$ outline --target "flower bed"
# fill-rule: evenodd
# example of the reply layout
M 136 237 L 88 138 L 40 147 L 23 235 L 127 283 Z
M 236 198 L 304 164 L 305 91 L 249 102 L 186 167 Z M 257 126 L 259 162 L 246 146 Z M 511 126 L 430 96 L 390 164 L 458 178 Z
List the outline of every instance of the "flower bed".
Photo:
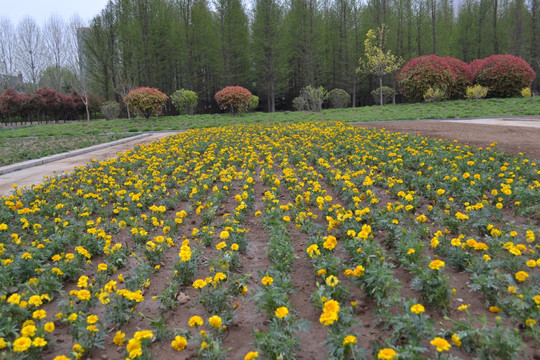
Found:
M 125 358 L 138 359 L 183 357 L 220 358 L 295 358 L 300 355 L 313 359 L 408 358 L 484 358 L 489 354 L 507 359 L 533 353 L 539 337 L 540 301 L 537 244 L 539 233 L 540 168 L 524 156 L 510 157 L 493 147 L 476 149 L 449 142 L 334 123 L 305 123 L 294 124 L 242 125 L 191 131 L 126 152 L 115 159 L 97 162 L 28 189 L 17 189 L 0 203 L 0 312 L 1 352 L 14 358 Z

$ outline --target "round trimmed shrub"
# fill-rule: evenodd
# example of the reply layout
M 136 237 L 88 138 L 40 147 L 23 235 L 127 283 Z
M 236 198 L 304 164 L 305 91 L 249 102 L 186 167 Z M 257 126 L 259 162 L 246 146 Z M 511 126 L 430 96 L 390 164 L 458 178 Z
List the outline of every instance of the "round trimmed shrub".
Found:
M 220 109 L 225 111 L 229 111 L 234 114 L 241 112 L 248 112 L 250 103 L 252 100 L 252 95 L 250 91 L 240 86 L 230 86 L 224 88 L 216 93 L 214 97 Z
M 473 60 L 469 65 L 469 69 L 470 68 L 473 81 L 475 80 L 478 73 L 478 72 L 482 66 L 484 59 L 475 59 L 477 60 Z
M 124 101 L 131 111 L 138 113 L 148 119 L 152 116 L 157 116 L 161 114 L 162 108 L 168 100 L 168 96 L 155 88 L 145 87 L 140 87 L 130 91 L 124 98 Z
M 330 108 L 345 108 L 349 106 L 351 101 L 351 97 L 345 90 L 337 88 L 336 88 L 327 93 L 327 97 Z
M 114 101 L 108 101 L 101 104 L 100 107 L 101 114 L 105 117 L 106 120 L 110 120 L 118 118 L 118 117 L 120 113 L 120 104 Z
M 401 93 L 413 101 L 422 101 L 424 95 L 429 88 L 438 88 L 446 93 L 447 89 L 453 85 L 455 78 L 451 68 L 443 58 L 435 55 L 416 57 L 408 62 L 397 75 L 397 80 Z
M 193 114 L 198 102 L 198 98 L 197 94 L 193 91 L 181 89 L 174 92 L 170 97 L 173 105 L 178 110 L 180 114 L 186 114 L 193 115 Z
M 258 96 L 254 95 L 252 95 L 249 105 L 248 104 L 249 111 L 255 111 L 259 105 L 259 101 L 260 101 Z
M 483 60 L 476 74 L 475 82 L 481 85 L 489 88 L 488 93 L 488 97 L 511 97 L 520 96 L 522 89 L 530 86 L 536 75 L 534 71 L 528 63 L 521 58 L 511 55 L 493 55 Z
M 383 100 L 383 105 L 387 103 L 392 99 L 395 94 L 395 90 L 390 87 L 386 86 L 382 86 Z M 379 87 L 371 92 L 371 94 L 374 100 L 375 104 L 380 105 L 380 95 L 381 87 Z
M 470 66 L 466 63 L 458 59 L 450 57 L 445 57 L 444 60 L 446 61 L 454 75 L 455 80 L 451 86 L 447 88 L 447 95 L 449 99 L 463 99 L 466 95 L 466 88 L 472 85 L 473 78 Z

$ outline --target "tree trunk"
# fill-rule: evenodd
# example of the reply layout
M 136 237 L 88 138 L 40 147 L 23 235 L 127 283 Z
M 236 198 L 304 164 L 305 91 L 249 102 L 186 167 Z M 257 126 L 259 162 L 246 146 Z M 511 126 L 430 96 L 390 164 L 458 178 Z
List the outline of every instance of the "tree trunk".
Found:
M 498 12 L 498 0 L 493 0 L 493 6 L 494 4 L 493 12 L 494 10 L 493 19 L 493 42 L 494 54 L 498 54 L 499 52 L 498 39 L 497 32 Z M 533 37 L 534 35 L 534 30 L 533 32 Z
M 437 50 L 436 47 L 436 0 L 431 0 L 431 7 L 432 27 L 432 44 L 433 54 L 435 55 Z
M 379 76 L 379 88 L 380 102 L 380 106 L 383 106 L 383 87 L 382 89 L 383 83 L 383 77 L 381 76 Z
M 353 84 L 352 101 L 352 107 L 355 108 L 356 106 L 356 91 L 357 77 L 357 73 L 355 72 L 353 79 Z

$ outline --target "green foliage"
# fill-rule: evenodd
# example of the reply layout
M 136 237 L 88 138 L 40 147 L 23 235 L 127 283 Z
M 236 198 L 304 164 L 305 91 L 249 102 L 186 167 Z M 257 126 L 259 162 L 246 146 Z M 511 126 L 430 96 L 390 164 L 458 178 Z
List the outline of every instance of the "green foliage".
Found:
M 109 101 L 101 104 L 100 109 L 103 116 L 105 116 L 106 120 L 111 120 L 117 118 L 120 112 L 120 104 L 114 101 Z
M 133 111 L 142 115 L 148 120 L 151 116 L 158 116 L 161 112 L 168 98 L 167 95 L 155 88 L 141 87 L 130 91 L 124 98 L 124 101 L 131 111 Z
M 251 99 L 248 105 L 248 110 L 252 111 L 256 110 L 256 109 L 259 105 L 259 97 L 255 95 L 252 95 Z
M 424 94 L 423 97 L 425 101 L 425 102 L 429 103 L 434 102 L 438 102 L 444 99 L 446 95 L 445 91 L 438 88 L 434 88 L 430 87 Z
M 293 100 L 293 104 L 294 108 L 298 111 L 307 111 L 318 112 L 322 110 L 322 105 L 327 93 L 325 89 L 321 86 L 316 88 L 309 85 L 302 89 L 298 97 Z
M 390 74 L 398 70 L 403 62 L 401 57 L 393 55 L 390 50 L 384 51 L 386 47 L 388 29 L 386 27 L 384 23 L 382 26 L 377 28 L 374 30 L 370 29 L 366 35 L 366 39 L 364 43 L 365 51 L 365 59 L 359 59 L 359 67 L 356 72 L 362 72 L 369 73 L 379 78 L 379 87 L 380 91 L 379 96 L 379 104 L 383 105 L 383 92 L 382 94 L 383 78 L 385 75 Z
M 194 111 L 197 106 L 198 98 L 197 94 L 193 91 L 181 89 L 174 92 L 170 97 L 173 104 L 180 114 L 186 114 L 193 115 Z
M 349 106 L 351 101 L 351 97 L 346 91 L 342 89 L 337 88 L 332 90 L 328 93 L 326 97 L 329 104 L 330 108 L 345 108 Z
M 479 84 L 476 84 L 472 87 L 467 87 L 466 92 L 466 98 L 469 99 L 478 99 L 485 98 L 487 94 L 489 89 L 486 87 L 484 87 Z
M 526 87 L 522 89 L 521 92 L 522 97 L 527 98 L 529 98 L 533 96 L 533 95 L 530 88 L 528 87 Z
M 371 92 L 372 98 L 373 96 L 374 101 L 377 105 L 381 105 L 380 99 L 381 99 L 380 95 L 382 91 L 382 93 L 383 105 L 387 103 L 395 95 L 395 91 L 391 88 L 386 86 L 382 86 L 382 87 L 376 89 Z

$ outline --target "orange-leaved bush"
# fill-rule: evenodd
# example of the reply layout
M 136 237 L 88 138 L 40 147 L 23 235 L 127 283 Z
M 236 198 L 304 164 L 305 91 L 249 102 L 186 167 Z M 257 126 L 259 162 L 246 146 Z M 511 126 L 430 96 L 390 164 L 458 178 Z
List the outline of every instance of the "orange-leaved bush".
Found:
M 168 96 L 155 88 L 145 87 L 140 87 L 130 91 L 124 98 L 124 101 L 131 111 L 142 114 L 147 120 L 152 116 L 158 116 L 161 112 L 162 108 L 168 100 Z
M 488 97 L 511 97 L 520 96 L 522 89 L 530 86 L 536 75 L 531 66 L 525 61 L 517 56 L 509 55 L 493 55 L 475 64 L 475 82 L 483 86 L 488 87 Z
M 232 114 L 235 114 L 239 112 L 247 112 L 249 108 L 249 105 L 252 99 L 252 95 L 250 91 L 240 86 L 228 86 L 217 92 L 214 97 L 220 109 L 227 111 L 231 111 Z

